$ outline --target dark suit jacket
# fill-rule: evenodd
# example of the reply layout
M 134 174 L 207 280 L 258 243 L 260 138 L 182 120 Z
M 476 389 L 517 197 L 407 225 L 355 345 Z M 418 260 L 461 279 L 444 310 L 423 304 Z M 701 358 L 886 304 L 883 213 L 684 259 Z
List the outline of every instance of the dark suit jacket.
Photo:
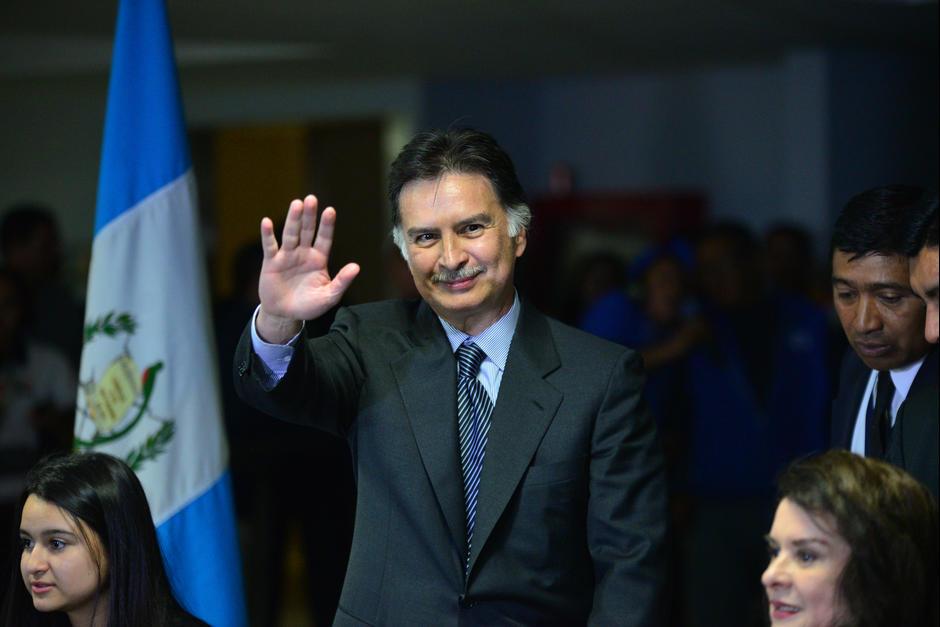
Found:
M 285 377 L 269 394 L 262 389 L 247 329 L 236 355 L 236 385 L 242 397 L 272 415 L 345 435 L 353 450 L 358 488 L 355 536 L 335 625 L 634 625 L 657 626 L 664 565 L 664 539 L 667 516 L 662 464 L 651 418 L 642 401 L 641 359 L 631 351 L 560 324 L 523 304 L 492 418 L 481 481 L 469 573 L 464 577 L 465 519 L 462 482 L 457 450 L 455 358 L 438 319 L 425 303 L 392 301 L 341 309 L 329 334 L 306 342 L 307 350 L 297 350 Z
M 935 345 L 928 354 L 917 374 L 906 398 L 899 411 L 886 457 L 888 461 L 904 469 L 927 486 L 936 497 L 938 493 L 938 458 L 940 454 L 938 421 L 938 349 Z M 839 448 L 850 449 L 855 423 L 871 369 L 863 363 L 853 350 L 849 349 L 844 357 L 840 375 L 838 394 L 833 403 L 832 418 L 832 446 Z

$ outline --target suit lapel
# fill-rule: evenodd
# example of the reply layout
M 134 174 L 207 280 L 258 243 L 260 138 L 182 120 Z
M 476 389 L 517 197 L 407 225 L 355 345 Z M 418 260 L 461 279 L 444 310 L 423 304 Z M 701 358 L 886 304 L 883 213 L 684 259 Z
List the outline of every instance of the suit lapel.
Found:
M 912 463 L 929 456 L 920 453 L 932 440 L 936 441 L 936 427 L 931 434 L 931 421 L 937 421 L 937 395 L 938 353 L 935 346 L 928 355 L 918 372 L 898 415 L 897 424 L 900 429 L 900 450 L 892 451 L 897 459 L 890 460 L 905 468 L 910 468 Z M 928 419 L 921 419 L 922 415 Z
M 419 309 L 413 338 L 414 346 L 391 363 L 424 467 L 432 485 L 440 507 L 456 546 L 461 553 L 466 544 L 465 519 L 461 473 L 457 452 L 456 403 L 456 366 L 449 344 L 437 318 L 425 303 Z
M 543 379 L 546 375 L 559 367 L 559 361 L 545 317 L 524 302 L 502 379 L 497 401 L 493 411 L 480 483 L 476 520 L 469 567 L 471 569 L 530 463 L 546 430 L 562 400 L 562 394 Z
M 849 348 L 846 358 L 852 360 L 848 367 L 846 379 L 843 383 L 845 390 L 839 390 L 838 399 L 840 403 L 839 407 L 834 410 L 833 420 L 839 421 L 836 424 L 837 430 L 833 435 L 832 446 L 851 450 L 853 434 L 861 403 L 865 400 L 864 395 L 872 370 L 866 366 L 856 354 L 853 349 Z

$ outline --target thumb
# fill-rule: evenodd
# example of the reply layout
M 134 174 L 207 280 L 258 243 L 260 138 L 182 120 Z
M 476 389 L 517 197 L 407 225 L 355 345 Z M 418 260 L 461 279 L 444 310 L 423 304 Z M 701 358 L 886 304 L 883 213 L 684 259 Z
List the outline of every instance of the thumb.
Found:
M 355 263 L 349 263 L 339 270 L 331 281 L 330 285 L 337 297 L 341 297 L 348 288 L 351 283 L 358 275 L 360 271 L 360 266 Z

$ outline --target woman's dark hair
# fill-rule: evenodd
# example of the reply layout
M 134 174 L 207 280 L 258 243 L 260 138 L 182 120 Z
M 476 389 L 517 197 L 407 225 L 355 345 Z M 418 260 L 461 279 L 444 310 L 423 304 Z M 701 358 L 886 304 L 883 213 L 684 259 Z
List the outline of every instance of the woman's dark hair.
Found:
M 164 567 L 151 514 L 144 491 L 136 475 L 123 461 L 102 453 L 73 453 L 46 457 L 30 470 L 25 488 L 17 505 L 17 522 L 29 495 L 34 495 L 61 508 L 83 534 L 82 523 L 98 535 L 108 563 L 106 585 L 110 591 L 108 625 L 115 627 L 160 627 L 175 624 L 185 613 L 173 595 Z M 69 625 L 68 619 L 60 612 L 43 613 L 36 611 L 21 578 L 17 559 L 13 561 L 2 625 L 35 626 Z M 17 530 L 13 539 L 16 556 L 23 551 Z M 85 538 L 90 550 L 93 545 Z
M 779 479 L 779 494 L 825 522 L 834 523 L 837 531 L 850 547 L 849 559 L 839 579 L 838 592 L 848 610 L 847 625 L 854 627 L 882 627 L 886 625 L 903 625 L 908 627 L 933 626 L 938 625 L 938 606 L 936 596 L 938 584 L 938 514 L 937 503 L 928 489 L 902 470 L 887 463 L 840 450 L 835 450 L 794 462 Z

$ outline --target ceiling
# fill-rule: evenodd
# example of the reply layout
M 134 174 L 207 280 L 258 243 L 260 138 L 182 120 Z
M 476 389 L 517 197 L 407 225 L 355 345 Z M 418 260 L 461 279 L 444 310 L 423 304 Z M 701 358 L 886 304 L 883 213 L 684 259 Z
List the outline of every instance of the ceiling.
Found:
M 234 72 L 248 64 L 260 64 L 273 73 L 338 78 L 425 76 L 430 77 L 533 77 L 568 74 L 599 74 L 765 58 L 800 47 L 857 47 L 921 51 L 937 57 L 938 13 L 936 1 L 902 0 L 655 0 L 268 0 L 167 0 L 179 59 L 183 72 Z M 97 74 L 107 71 L 116 13 L 117 0 L 7 0 L 0 9 L 0 80 L 30 79 L 43 76 Z

